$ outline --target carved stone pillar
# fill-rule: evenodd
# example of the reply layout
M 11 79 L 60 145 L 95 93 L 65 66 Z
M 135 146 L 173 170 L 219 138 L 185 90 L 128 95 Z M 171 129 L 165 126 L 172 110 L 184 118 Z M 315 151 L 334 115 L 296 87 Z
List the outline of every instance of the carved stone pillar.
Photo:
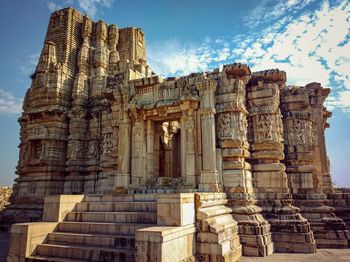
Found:
M 284 159 L 283 148 L 283 135 L 282 116 L 279 108 L 280 100 L 280 90 L 283 86 L 286 78 L 285 73 L 277 70 L 272 70 L 254 73 L 248 85 L 247 92 L 249 114 L 251 153 L 252 153 L 251 162 L 253 170 L 253 181 L 258 200 L 258 204 L 262 207 L 265 215 L 271 225 L 271 230 L 274 244 L 277 252 L 293 252 L 312 253 L 316 251 L 316 244 L 308 221 L 300 215 L 299 209 L 292 205 L 293 201 L 288 187 L 284 164 L 279 162 Z
M 134 189 L 144 185 L 145 181 L 144 175 L 146 168 L 146 141 L 144 131 L 145 127 L 144 126 L 144 122 L 142 118 L 136 118 L 134 124 L 132 128 L 132 141 L 131 174 L 131 185 Z
M 233 218 L 238 222 L 240 239 L 243 247 L 243 254 L 249 256 L 266 256 L 273 253 L 273 244 L 271 240 L 270 225 L 261 214 L 262 209 L 257 206 L 253 190 L 251 166 L 244 160 L 250 156 L 249 145 L 247 139 L 247 117 L 248 113 L 245 104 L 245 86 L 247 82 L 238 78 L 238 72 L 245 69 L 247 75 L 250 74 L 249 67 L 240 64 L 236 65 L 226 65 L 221 75 L 216 94 L 216 127 L 218 142 L 221 149 L 222 163 L 222 171 L 224 192 L 226 192 L 228 197 L 228 205 L 232 210 Z
M 318 183 L 313 186 L 317 186 L 317 192 L 330 193 L 334 192 L 331 179 L 330 172 L 329 160 L 327 154 L 325 140 L 325 129 L 329 127 L 327 120 L 332 114 L 326 110 L 323 104 L 330 92 L 330 88 L 324 88 L 318 83 L 311 83 L 305 86 L 309 91 L 309 97 L 311 109 L 311 118 L 313 122 L 314 144 L 314 164 L 316 168 L 316 182 Z
M 219 178 L 219 174 L 216 168 L 216 160 L 215 127 L 215 98 L 214 93 L 216 89 L 216 81 L 208 79 L 205 79 L 195 84 L 200 92 L 200 103 L 201 121 L 202 135 L 201 133 L 202 141 L 202 168 L 199 187 L 199 190 L 205 192 L 218 192 L 222 190 L 222 186 Z
M 112 142 L 113 148 L 111 156 L 112 156 L 115 167 L 109 174 L 108 178 L 107 187 L 108 187 L 107 192 L 117 194 L 126 193 L 130 183 L 130 177 L 131 169 L 130 171 L 131 149 L 131 117 L 138 118 L 137 110 L 134 108 L 130 113 L 127 102 L 129 99 L 125 79 L 127 79 L 124 73 L 119 73 L 107 77 L 107 86 L 103 93 L 104 97 L 107 98 L 111 106 L 111 121 L 109 126 L 112 128 L 113 134 L 113 138 Z
M 154 177 L 154 122 L 150 120 L 147 120 L 146 123 L 146 162 L 146 180 L 148 180 L 148 181 Z
M 181 134 L 180 133 L 181 144 L 180 148 L 181 152 L 181 174 L 185 187 L 194 188 L 196 187 L 195 166 L 195 133 L 194 125 L 195 127 L 194 119 L 194 115 L 193 109 L 190 102 L 184 102 L 181 106 L 183 110 L 184 110 L 180 120 Z
M 320 151 L 320 141 L 324 138 L 314 137 L 320 134 L 316 132 L 320 128 L 319 120 L 323 118 L 321 110 L 318 111 L 319 117 L 314 117 L 315 111 L 312 107 L 317 100 L 314 95 L 317 93 L 322 94 L 322 89 L 317 90 L 309 89 L 305 87 L 287 87 L 282 89 L 281 96 L 281 107 L 284 118 L 283 118 L 285 134 L 285 148 L 286 158 L 285 160 L 289 182 L 295 201 L 295 205 L 301 209 L 301 214 L 310 222 L 318 248 L 347 248 L 349 244 L 349 233 L 346 229 L 345 223 L 339 218 L 335 216 L 333 208 L 327 205 L 328 201 L 325 194 L 321 193 L 322 188 L 318 171 L 322 171 L 322 164 L 314 156 L 321 156 Z M 318 164 L 317 169 L 315 164 Z
M 131 157 L 130 152 L 131 154 L 130 147 L 131 142 L 130 140 L 131 132 L 130 123 L 128 119 L 119 122 L 118 148 L 118 152 L 117 156 L 118 160 L 118 170 L 116 175 L 111 178 L 112 179 L 111 184 L 113 185 L 113 189 L 112 189 L 114 193 L 125 193 L 127 190 L 130 183 L 130 161 Z

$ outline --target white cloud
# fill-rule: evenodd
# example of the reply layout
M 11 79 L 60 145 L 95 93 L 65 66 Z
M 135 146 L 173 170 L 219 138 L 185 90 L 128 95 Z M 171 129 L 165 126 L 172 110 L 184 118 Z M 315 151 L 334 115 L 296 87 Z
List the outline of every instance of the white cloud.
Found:
M 206 40 L 198 44 L 185 44 L 175 40 L 171 40 L 160 43 L 150 43 L 148 50 L 148 61 L 154 71 L 163 76 L 177 76 L 191 73 L 193 72 L 206 71 L 213 68 L 213 66 L 226 61 L 231 57 L 231 51 L 224 39 L 217 39 L 213 41 L 207 38 Z
M 94 19 L 98 11 L 102 8 L 110 8 L 114 0 L 66 0 L 62 1 L 54 0 L 48 0 L 47 2 L 47 6 L 50 11 L 53 12 L 57 10 L 67 6 L 71 6 L 76 8 L 80 11 L 87 14 Z
M 255 71 L 273 68 L 278 68 L 287 72 L 287 84 L 304 85 L 310 82 L 320 82 L 323 86 L 332 88 L 332 93 L 326 104 L 333 108 L 337 108 L 350 113 L 349 91 L 350 87 L 350 4 L 347 0 L 338 1 L 336 5 L 330 5 L 328 1 L 321 2 L 316 10 L 307 10 L 301 9 L 314 0 L 307 1 L 296 0 L 292 1 L 285 1 L 270 7 L 274 17 L 284 17 L 271 24 L 258 34 L 254 29 L 243 35 L 232 37 L 233 41 L 229 41 L 227 37 L 211 41 L 207 40 L 200 43 L 185 44 L 173 40 L 165 43 L 151 44 L 149 50 L 149 63 L 156 72 L 162 75 L 179 75 L 199 71 L 205 71 L 217 67 L 221 64 L 238 61 L 246 63 Z M 265 13 L 269 1 L 265 0 L 253 11 L 256 17 Z M 293 11 L 297 10 L 299 15 L 293 16 Z
M 326 0 L 315 13 L 307 12 L 284 27 L 283 30 L 276 30 L 273 39 L 271 46 L 267 48 L 263 46 L 265 39 L 255 39 L 256 43 L 240 57 L 248 61 L 254 70 L 261 70 L 265 68 L 277 68 L 287 71 L 288 83 L 298 85 L 304 85 L 309 82 L 316 81 L 321 83 L 326 87 L 331 87 L 333 94 L 328 103 L 333 107 L 340 108 L 344 111 L 350 111 L 349 94 L 345 92 L 350 89 L 350 80 L 349 76 L 350 70 L 350 45 L 349 41 L 350 23 L 350 3 L 346 1 L 339 2 L 339 5 L 331 7 Z M 263 43 L 260 47 L 257 43 Z M 261 57 L 258 55 L 264 53 Z
M 327 99 L 325 104 L 328 110 L 335 110 L 333 109 L 338 108 L 342 109 L 343 112 L 350 113 L 350 91 L 346 90 L 347 91 L 343 91 L 339 92 L 338 96 L 336 98 L 335 96 L 331 94 L 331 96 Z
M 78 4 L 78 5 L 82 11 L 87 13 L 88 14 L 93 18 L 94 18 L 99 8 L 104 7 L 108 8 L 112 6 L 113 0 L 77 0 Z
M 255 28 L 259 26 L 269 24 L 272 22 L 281 22 L 281 18 L 282 20 L 286 14 L 291 15 L 296 13 L 315 0 L 297 0 L 279 1 L 276 5 L 274 0 L 262 0 L 257 2 L 256 7 L 254 8 L 245 16 L 243 20 L 246 25 L 251 28 Z
M 56 11 L 62 8 L 62 7 L 53 1 L 47 1 L 47 5 L 48 9 L 52 12 Z
M 346 110 L 344 111 L 350 112 L 350 91 L 344 91 L 340 93 L 339 97 L 339 101 L 340 107 L 344 108 Z
M 22 107 L 23 99 L 17 98 L 11 93 L 2 89 L 0 89 L 0 114 L 17 114 L 21 113 L 22 109 Z
M 19 69 L 21 73 L 22 74 L 28 76 L 34 73 L 35 69 L 39 59 L 40 54 L 38 53 L 33 53 L 31 54 L 27 54 L 26 57 L 19 62 Z

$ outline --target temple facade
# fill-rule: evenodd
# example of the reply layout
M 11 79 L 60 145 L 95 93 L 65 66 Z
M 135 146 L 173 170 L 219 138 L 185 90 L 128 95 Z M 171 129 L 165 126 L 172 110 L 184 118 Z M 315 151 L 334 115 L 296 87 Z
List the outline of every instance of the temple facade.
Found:
M 39 223 L 16 224 L 12 226 L 11 246 L 8 261 L 16 261 L 20 258 L 54 261 L 54 257 L 99 261 L 234 261 L 242 255 L 267 256 L 274 252 L 294 252 L 313 253 L 317 248 L 349 248 L 349 220 L 350 195 L 334 193 L 325 143 L 325 129 L 329 127 L 327 120 L 332 114 L 322 105 L 331 91 L 317 83 L 310 83 L 300 87 L 286 85 L 286 72 L 275 69 L 252 73 L 248 65 L 237 63 L 225 65 L 221 69 L 179 77 L 162 78 L 154 73 L 147 64 L 144 33 L 138 28 L 119 28 L 101 21 L 95 22 L 70 7 L 54 12 L 51 16 L 43 48 L 35 71 L 32 76 L 32 84 L 26 94 L 20 124 L 20 154 L 11 203 L 0 215 L 3 224 L 34 221 Z M 24 238 L 31 243 L 29 231 L 39 225 L 43 239 L 22 252 L 14 244 Z M 118 224 L 129 225 L 128 230 Z

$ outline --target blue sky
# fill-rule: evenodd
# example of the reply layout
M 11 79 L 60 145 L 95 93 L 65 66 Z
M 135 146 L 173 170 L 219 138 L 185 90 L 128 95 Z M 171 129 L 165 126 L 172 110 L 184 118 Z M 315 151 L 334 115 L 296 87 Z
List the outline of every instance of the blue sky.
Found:
M 242 62 L 249 64 L 253 71 L 273 68 L 277 68 L 287 71 L 287 83 L 291 85 L 304 85 L 310 82 L 319 82 L 325 87 L 331 88 L 332 92 L 327 102 L 327 107 L 333 111 L 333 116 L 329 121 L 332 127 L 326 131 L 326 135 L 333 179 L 337 185 L 350 186 L 350 173 L 347 161 L 350 156 L 350 11 L 350 3 L 346 0 L 283 0 L 279 1 L 267 0 L 218 0 L 214 1 L 204 0 L 148 0 L 61 0 L 1 0 L 0 5 L 0 73 L 0 184 L 11 185 L 15 175 L 15 168 L 18 158 L 19 130 L 17 119 L 20 115 L 24 95 L 30 84 L 29 76 L 34 70 L 43 42 L 49 18 L 51 12 L 62 7 L 72 6 L 96 20 L 101 19 L 122 27 L 132 26 L 141 27 L 145 33 L 147 48 L 148 62 L 154 71 L 164 76 L 172 76 L 213 69 L 225 63 Z

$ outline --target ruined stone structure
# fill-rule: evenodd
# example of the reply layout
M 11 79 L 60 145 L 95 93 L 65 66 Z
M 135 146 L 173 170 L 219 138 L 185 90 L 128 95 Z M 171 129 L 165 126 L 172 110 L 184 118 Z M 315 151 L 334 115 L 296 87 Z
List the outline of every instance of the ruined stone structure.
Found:
M 27 258 L 56 261 L 54 258 L 104 261 L 236 261 L 241 255 L 266 256 L 276 252 L 295 252 L 314 253 L 317 247 L 349 248 L 349 232 L 342 218 L 348 219 L 349 195 L 333 193 L 324 135 L 330 113 L 322 106 L 329 91 L 316 82 L 302 87 L 286 86 L 286 73 L 277 69 L 253 73 L 247 65 L 236 63 L 208 72 L 164 79 L 153 72 L 147 64 L 144 34 L 139 28 L 117 28 L 102 21 L 94 22 L 73 9 L 65 8 L 52 14 L 41 55 L 24 102 L 23 113 L 19 120 L 21 127 L 20 157 L 10 206 L 0 215 L 1 223 L 43 221 L 38 223 L 15 224 L 12 228 L 11 245 L 8 261 Z

